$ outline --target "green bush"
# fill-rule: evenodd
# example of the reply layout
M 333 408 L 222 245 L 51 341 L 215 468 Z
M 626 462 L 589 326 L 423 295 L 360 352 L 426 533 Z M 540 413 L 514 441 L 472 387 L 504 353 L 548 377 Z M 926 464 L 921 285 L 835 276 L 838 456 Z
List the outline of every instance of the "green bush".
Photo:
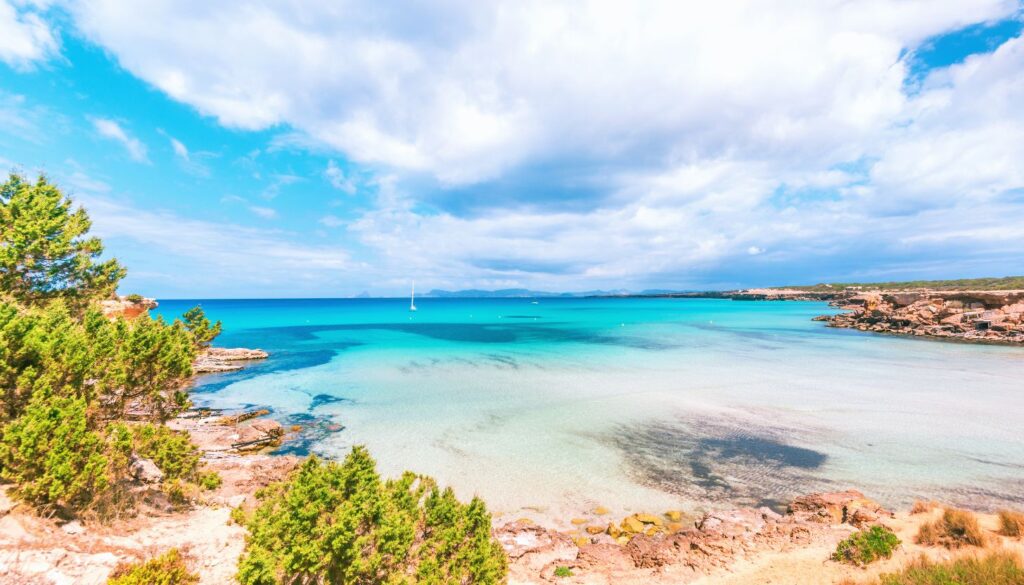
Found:
M 559 577 L 571 577 L 573 574 L 570 568 L 565 566 L 557 566 L 554 571 L 554 576 Z
M 219 485 L 219 475 L 199 471 L 199 453 L 186 436 L 161 426 L 125 424 L 126 419 L 162 422 L 190 404 L 182 388 L 199 349 L 220 332 L 220 324 L 211 325 L 198 307 L 172 324 L 145 314 L 132 319 L 105 317 L 97 301 L 110 298 L 126 271 L 115 261 L 98 262 L 103 243 L 87 235 L 90 225 L 87 215 L 42 177 L 32 185 L 13 173 L 0 187 L 0 479 L 16 483 L 12 494 L 46 512 L 95 512 L 103 518 L 134 506 L 127 483 L 132 452 L 153 460 L 165 476 L 164 490 L 175 500 L 188 500 L 200 487 L 212 489 Z
M 895 550 L 901 543 L 900 539 L 887 527 L 880 525 L 875 525 L 868 529 L 862 530 L 841 541 L 832 555 L 833 560 L 860 565 L 867 565 L 879 559 L 890 558 Z
M 222 485 L 223 481 L 219 474 L 211 471 L 212 472 L 204 472 L 199 475 L 198 481 L 198 485 L 205 490 L 214 490 L 218 488 Z
M 459 502 L 450 489 L 440 490 L 433 480 L 407 472 L 399 479 L 382 481 L 367 450 L 356 446 L 341 465 L 310 458 L 288 480 L 266 487 L 257 494 L 260 504 L 251 514 L 233 516 L 250 530 L 239 566 L 239 580 L 243 585 L 327 582 L 337 584 L 362 583 L 466 583 L 489 584 L 503 581 L 508 564 L 500 545 L 491 538 L 491 519 L 482 501 L 476 498 L 468 505 Z
M 120 318 L 109 320 L 97 309 L 86 310 L 81 316 L 75 316 L 63 302 L 56 301 L 43 308 L 23 308 L 13 304 L 0 302 L 0 394 L 3 398 L 0 422 L 18 417 L 35 392 L 47 391 L 84 398 L 104 419 L 118 419 L 130 414 L 163 420 L 186 406 L 188 397 L 178 390 L 185 379 L 191 375 L 191 364 L 195 357 L 191 336 L 179 321 L 169 325 L 162 320 L 141 316 L 131 321 Z
M 938 562 L 930 561 L 923 556 L 897 573 L 882 575 L 877 582 L 878 585 L 1024 585 L 1024 567 L 1019 556 L 1007 551 L 997 551 L 981 557 L 968 556 L 950 561 Z
M 107 585 L 191 585 L 199 582 L 199 577 L 190 571 L 178 549 L 171 549 L 166 553 L 142 563 L 118 566 L 107 581 Z
M 124 297 L 125 300 L 132 303 L 139 303 L 145 300 L 141 294 L 133 293 Z
M 172 430 L 163 425 L 140 424 L 131 426 L 135 451 L 139 456 L 152 460 L 164 475 L 165 480 L 183 479 L 199 481 L 199 463 L 201 454 L 198 449 L 191 441 L 187 433 Z
M 108 438 L 90 427 L 83 398 L 54 396 L 41 392 L 33 396 L 23 416 L 0 429 L 0 478 L 16 483 L 13 495 L 45 511 L 89 509 L 104 501 L 118 500 L 115 493 L 118 482 L 127 475 L 127 461 L 130 444 L 126 445 L 122 436 L 113 432 Z

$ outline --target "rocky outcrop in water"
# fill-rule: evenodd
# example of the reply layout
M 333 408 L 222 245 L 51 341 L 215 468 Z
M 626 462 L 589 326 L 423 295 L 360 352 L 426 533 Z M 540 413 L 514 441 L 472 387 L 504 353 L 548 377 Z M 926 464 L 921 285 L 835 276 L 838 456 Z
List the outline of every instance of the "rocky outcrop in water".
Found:
M 1024 291 L 961 291 L 951 292 L 929 291 L 909 291 L 905 292 L 866 292 L 834 300 L 831 304 L 849 312 L 831 316 L 823 316 L 816 319 L 828 322 L 829 326 L 887 333 L 988 342 L 1024 344 Z
M 200 374 L 236 371 L 243 368 L 245 364 L 241 362 L 265 359 L 269 356 L 268 352 L 259 349 L 237 348 L 221 348 L 211 347 L 204 350 L 197 358 L 193 365 L 193 374 Z

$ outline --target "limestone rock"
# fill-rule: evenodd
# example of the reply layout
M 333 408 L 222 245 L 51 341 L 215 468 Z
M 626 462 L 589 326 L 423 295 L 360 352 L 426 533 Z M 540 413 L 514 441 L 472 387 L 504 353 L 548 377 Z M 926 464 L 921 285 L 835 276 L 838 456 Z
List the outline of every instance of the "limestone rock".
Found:
M 788 511 L 796 517 L 810 520 L 835 524 L 850 524 L 856 527 L 860 527 L 875 522 L 882 516 L 892 517 L 892 513 L 882 508 L 879 504 L 865 497 L 863 493 L 853 489 L 842 492 L 833 492 L 812 494 L 795 499 L 789 506 Z
M 193 370 L 194 374 L 225 372 L 240 370 L 244 367 L 243 362 L 264 359 L 269 356 L 268 352 L 259 349 L 239 348 L 219 348 L 211 347 L 206 349 L 198 356 L 193 364 Z
M 271 419 L 256 419 L 238 427 L 238 439 L 232 444 L 233 448 L 241 450 L 259 449 L 278 444 L 285 433 L 281 424 Z
M 107 300 L 101 302 L 100 307 L 104 315 L 109 318 L 123 317 L 127 319 L 133 319 L 141 315 L 146 313 L 151 309 L 155 308 L 159 305 L 155 299 L 149 298 L 120 296 L 115 299 Z
M 139 483 L 148 484 L 159 484 L 163 479 L 163 473 L 153 461 L 133 454 L 130 466 L 133 478 Z

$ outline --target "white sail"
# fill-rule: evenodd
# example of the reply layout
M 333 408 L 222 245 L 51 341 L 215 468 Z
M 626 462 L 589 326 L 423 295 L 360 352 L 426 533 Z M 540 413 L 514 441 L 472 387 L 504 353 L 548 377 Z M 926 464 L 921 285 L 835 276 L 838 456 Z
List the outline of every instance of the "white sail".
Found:
M 415 285 L 413 281 L 410 300 L 410 306 L 409 311 L 412 312 L 416 311 L 417 309 L 415 305 Z

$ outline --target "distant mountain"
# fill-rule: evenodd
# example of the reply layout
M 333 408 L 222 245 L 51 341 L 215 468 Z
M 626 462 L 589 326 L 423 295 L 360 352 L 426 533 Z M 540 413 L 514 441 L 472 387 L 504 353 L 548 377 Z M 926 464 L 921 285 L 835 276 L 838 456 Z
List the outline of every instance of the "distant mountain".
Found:
M 638 293 L 623 289 L 611 290 L 596 290 L 573 292 L 557 292 L 537 291 L 519 288 L 488 291 L 486 290 L 473 289 L 454 291 L 435 289 L 421 296 L 433 298 L 571 298 L 601 296 L 630 296 L 636 294 L 665 294 L 679 291 L 659 290 L 648 290 Z

